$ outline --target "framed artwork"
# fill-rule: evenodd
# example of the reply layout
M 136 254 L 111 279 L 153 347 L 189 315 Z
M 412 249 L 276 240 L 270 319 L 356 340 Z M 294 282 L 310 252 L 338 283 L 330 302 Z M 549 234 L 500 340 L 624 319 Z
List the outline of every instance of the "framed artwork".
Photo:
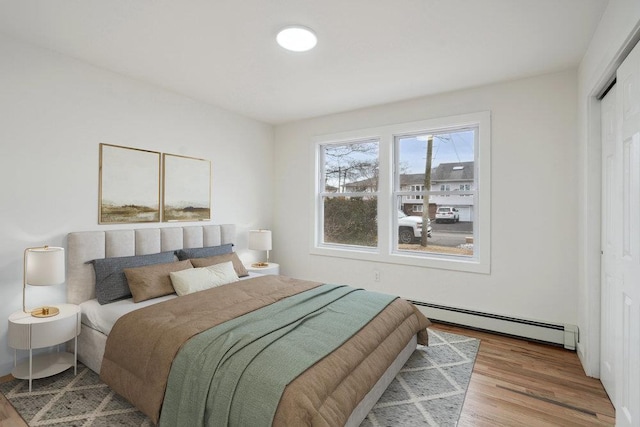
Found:
M 211 188 L 211 162 L 208 160 L 163 153 L 163 221 L 167 222 L 178 221 L 199 221 L 210 220 L 211 216 L 210 202 Z
M 160 191 L 161 153 L 152 151 L 100 143 L 99 189 L 99 224 L 154 222 L 160 222 Z

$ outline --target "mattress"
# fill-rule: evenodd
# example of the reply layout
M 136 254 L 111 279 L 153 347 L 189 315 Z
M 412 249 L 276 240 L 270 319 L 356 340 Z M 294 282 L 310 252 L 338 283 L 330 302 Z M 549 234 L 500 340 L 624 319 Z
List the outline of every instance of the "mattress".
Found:
M 80 304 L 81 312 L 81 323 L 106 335 L 108 335 L 116 321 L 124 315 L 137 309 L 155 304 L 172 299 L 178 296 L 174 294 L 143 301 L 138 303 L 134 303 L 132 298 L 121 300 L 108 304 L 102 305 L 95 299 L 88 300 Z

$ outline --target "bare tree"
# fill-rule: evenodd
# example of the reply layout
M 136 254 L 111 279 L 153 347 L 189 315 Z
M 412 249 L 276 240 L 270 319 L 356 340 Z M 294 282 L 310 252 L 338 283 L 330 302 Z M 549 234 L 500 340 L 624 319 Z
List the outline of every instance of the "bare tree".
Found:
M 377 144 L 373 143 L 355 143 L 351 144 L 328 146 L 325 147 L 325 173 L 326 185 L 330 182 L 335 182 L 337 187 L 337 192 L 345 192 L 344 188 L 346 184 L 360 181 L 370 180 L 362 184 L 366 187 L 372 187 L 377 189 L 378 179 L 378 169 Z

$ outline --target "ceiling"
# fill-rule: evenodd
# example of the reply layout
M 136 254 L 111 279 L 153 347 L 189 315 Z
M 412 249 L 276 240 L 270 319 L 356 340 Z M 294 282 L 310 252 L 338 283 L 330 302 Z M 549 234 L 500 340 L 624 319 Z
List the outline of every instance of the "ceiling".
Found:
M 608 0 L 182 0 L 0 0 L 0 32 L 13 38 L 45 47 L 90 63 L 265 122 L 276 124 L 406 99 L 572 68 L 579 65 Z M 279 29 L 292 23 L 314 28 L 319 40 L 315 50 L 302 53 L 287 52 L 276 44 L 275 36 Z

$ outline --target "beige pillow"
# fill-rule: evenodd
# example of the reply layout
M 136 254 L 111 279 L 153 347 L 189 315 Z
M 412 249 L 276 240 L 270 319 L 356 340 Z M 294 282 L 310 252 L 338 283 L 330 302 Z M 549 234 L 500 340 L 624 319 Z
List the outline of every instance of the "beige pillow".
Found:
M 194 269 L 189 260 L 175 262 L 151 265 L 141 267 L 124 269 L 127 280 L 134 302 L 138 302 L 170 294 L 175 292 L 168 273 L 188 269 Z
M 174 288 L 179 296 L 186 295 L 195 292 L 226 284 L 232 283 L 239 280 L 231 261 L 201 268 L 196 268 L 170 273 L 170 277 Z
M 231 252 L 233 253 L 219 255 L 203 258 L 191 258 L 192 265 L 197 268 L 201 267 L 205 267 L 226 262 L 231 261 L 238 277 L 248 276 L 249 274 L 235 252 Z

